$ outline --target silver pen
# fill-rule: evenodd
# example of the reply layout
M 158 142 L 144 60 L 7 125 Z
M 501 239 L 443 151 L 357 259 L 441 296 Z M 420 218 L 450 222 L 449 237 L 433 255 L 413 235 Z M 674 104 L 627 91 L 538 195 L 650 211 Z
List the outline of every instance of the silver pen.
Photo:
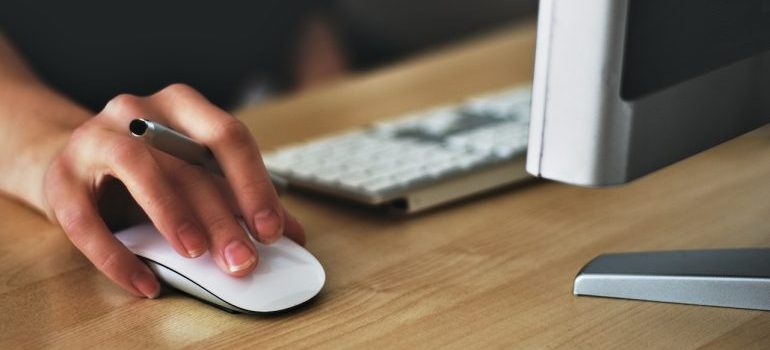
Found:
M 217 175 L 224 176 L 222 171 L 213 154 L 209 148 L 174 130 L 159 123 L 144 119 L 139 118 L 131 121 L 129 125 L 129 131 L 132 136 L 142 139 L 148 144 L 159 150 L 192 164 L 198 165 Z M 279 194 L 284 192 L 288 184 L 286 180 L 269 172 L 272 183 Z

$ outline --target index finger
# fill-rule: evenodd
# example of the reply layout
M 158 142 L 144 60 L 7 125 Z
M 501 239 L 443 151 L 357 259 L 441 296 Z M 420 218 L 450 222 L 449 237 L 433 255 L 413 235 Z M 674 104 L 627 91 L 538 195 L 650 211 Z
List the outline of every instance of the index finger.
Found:
M 143 263 L 113 236 L 99 215 L 94 201 L 88 194 L 86 186 L 71 179 L 65 175 L 59 185 L 52 188 L 48 193 L 48 199 L 54 211 L 57 220 L 73 244 L 106 276 L 124 289 L 136 295 L 151 298 L 157 297 L 159 291 L 159 285 L 154 275 L 147 266 Z
M 211 149 L 221 167 L 228 182 L 232 188 L 244 219 L 251 230 L 260 241 L 267 243 L 277 240 L 283 233 L 286 216 L 265 168 L 256 143 L 246 127 L 239 121 L 226 112 L 216 107 L 193 89 L 182 84 L 176 84 L 162 90 L 151 97 L 172 127 L 205 144 Z

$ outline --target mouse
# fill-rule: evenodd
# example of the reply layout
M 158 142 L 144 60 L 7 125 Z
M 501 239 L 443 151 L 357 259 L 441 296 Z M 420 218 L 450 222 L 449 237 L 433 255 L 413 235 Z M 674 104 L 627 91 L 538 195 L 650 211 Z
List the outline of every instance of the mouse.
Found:
M 197 258 L 189 258 L 179 255 L 151 223 L 130 227 L 114 234 L 129 250 L 144 260 L 162 282 L 185 293 L 231 312 L 256 314 L 274 312 L 288 309 L 306 302 L 319 293 L 325 282 L 325 271 L 319 261 L 303 247 L 286 237 L 282 237 L 272 244 L 266 245 L 256 241 L 240 223 L 257 248 L 259 259 L 259 263 L 251 275 L 240 277 L 233 277 L 220 270 L 208 251 Z

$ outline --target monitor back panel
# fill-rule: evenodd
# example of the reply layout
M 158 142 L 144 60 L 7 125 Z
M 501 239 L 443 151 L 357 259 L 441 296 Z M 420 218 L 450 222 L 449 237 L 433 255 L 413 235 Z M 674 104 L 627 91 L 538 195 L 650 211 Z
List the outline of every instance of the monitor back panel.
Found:
M 585 0 L 578 3 L 570 0 L 543 0 L 541 4 L 538 31 L 528 165 L 528 171 L 540 176 L 578 185 L 599 186 L 624 183 L 770 122 L 770 0 L 727 1 L 709 0 L 670 1 L 658 0 Z

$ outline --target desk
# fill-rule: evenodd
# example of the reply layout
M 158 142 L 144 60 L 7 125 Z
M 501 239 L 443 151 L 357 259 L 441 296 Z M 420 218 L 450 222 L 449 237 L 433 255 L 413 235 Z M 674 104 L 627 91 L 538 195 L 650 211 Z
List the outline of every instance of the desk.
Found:
M 90 346 L 152 348 L 187 345 L 197 347 L 318 347 L 415 348 L 432 347 L 621 348 L 770 347 L 770 313 L 716 308 L 571 296 L 572 278 L 585 262 L 603 252 L 667 249 L 770 246 L 770 129 L 761 129 L 625 186 L 611 189 L 583 189 L 544 181 L 491 194 L 412 217 L 396 218 L 348 204 L 312 196 L 288 194 L 284 204 L 302 220 L 308 231 L 308 248 L 324 265 L 328 275 L 326 287 L 311 304 L 289 313 L 267 316 L 231 315 L 174 293 L 155 300 L 134 299 L 103 278 L 67 240 L 60 230 L 29 210 L 8 199 L 0 199 L 0 348 L 52 345 L 65 348 Z M 526 81 L 531 73 L 534 29 L 529 25 L 497 33 L 366 75 L 352 77 L 336 85 L 236 113 L 246 122 L 264 149 L 391 116 L 400 112 Z

